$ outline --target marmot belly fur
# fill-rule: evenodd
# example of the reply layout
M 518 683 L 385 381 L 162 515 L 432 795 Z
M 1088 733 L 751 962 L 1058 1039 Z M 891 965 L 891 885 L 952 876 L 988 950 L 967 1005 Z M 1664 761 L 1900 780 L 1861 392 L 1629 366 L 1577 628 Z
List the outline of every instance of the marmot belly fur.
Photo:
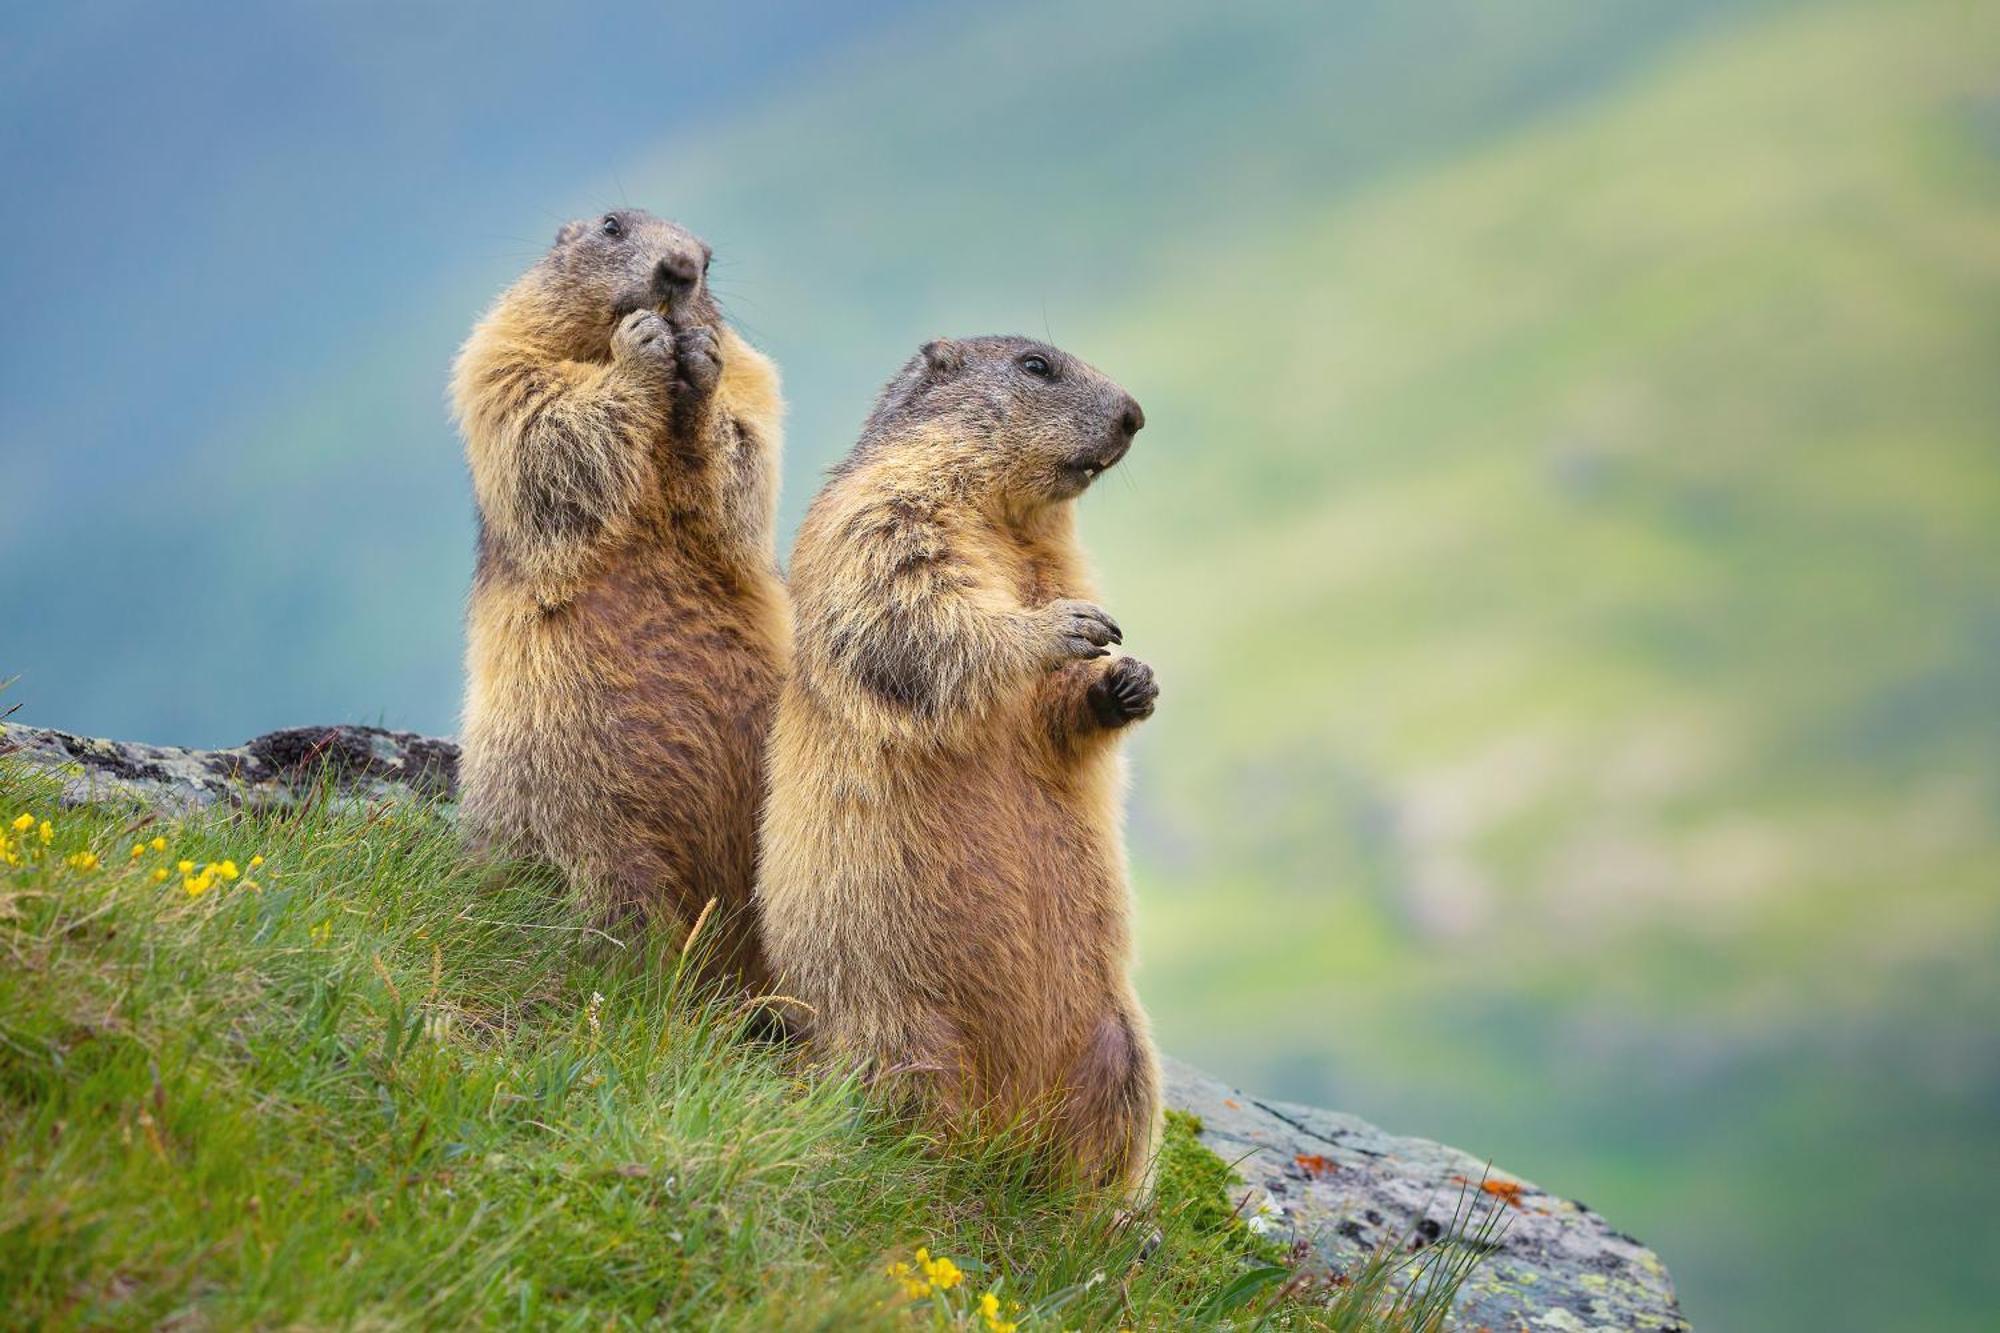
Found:
M 790 652 L 789 605 L 774 562 L 773 531 L 782 410 L 775 367 L 725 323 L 705 284 L 709 248 L 682 228 L 633 209 L 562 227 L 550 252 L 496 302 L 471 335 L 457 362 L 452 387 L 480 515 L 477 569 L 470 604 L 462 771 L 462 819 L 473 841 L 543 858 L 564 870 L 598 924 L 619 929 L 647 919 L 687 930 L 712 898 L 722 918 L 703 933 L 723 974 L 760 986 L 765 978 L 750 906 L 766 732 Z
M 949 1122 L 1029 1125 L 1091 1180 L 1138 1190 L 1153 1152 L 1159 1113 L 1157 1060 L 1130 977 L 1130 900 L 1122 838 L 1120 730 L 1151 713 L 1157 690 L 1145 664 L 1109 652 L 1121 633 L 1092 596 L 1070 503 L 1128 448 L 1144 417 L 1129 394 L 1080 361 L 1026 338 L 932 342 L 885 388 L 858 444 L 814 502 L 797 539 L 791 579 L 798 620 L 797 657 L 773 726 L 758 898 L 768 956 L 783 988 L 814 1006 L 807 1030 L 819 1055 L 859 1066 Z

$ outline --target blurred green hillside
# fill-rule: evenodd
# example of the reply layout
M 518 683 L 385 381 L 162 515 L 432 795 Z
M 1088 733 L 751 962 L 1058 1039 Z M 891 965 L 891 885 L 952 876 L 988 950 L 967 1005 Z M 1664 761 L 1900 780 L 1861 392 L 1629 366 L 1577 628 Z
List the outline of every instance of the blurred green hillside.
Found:
M 1083 505 L 1107 600 L 1166 691 L 1136 750 L 1133 827 L 1147 996 L 1165 1046 L 1238 1081 L 1459 1143 L 1584 1199 L 1659 1248 L 1704 1329 L 1986 1328 L 2000 1299 L 2000 1229 L 1981 1188 L 2000 1173 L 2000 10 L 1963 3 L 1373 3 L 1312 6 L 1032 5 L 905 18 L 565 189 L 563 213 L 622 198 L 680 216 L 717 244 L 717 289 L 785 368 L 794 409 L 785 511 L 795 516 L 856 431 L 875 387 L 926 336 L 993 329 L 1046 333 L 1130 386 L 1150 419 L 1133 455 Z M 27 709 L 23 720 L 123 731 L 125 718 L 174 718 L 147 739 L 216 742 L 334 711 L 448 729 L 470 535 L 454 446 L 435 404 L 453 341 L 552 228 L 535 212 L 412 285 L 404 315 L 239 409 L 161 487 L 106 487 L 104 539 L 27 582 L 91 595 L 33 610 L 41 638 L 76 645 L 108 617 L 259 628 L 227 653 L 85 654 L 107 723 Z M 152 514 L 228 514 L 228 541 L 195 545 L 176 598 L 122 600 Z M 52 549 L 59 529 L 46 513 L 11 554 Z
M 1178 300 L 1156 300 L 1104 334 L 1174 386 L 1148 406 L 1176 431 L 1095 528 L 1134 641 L 1162 660 L 1168 692 L 1147 765 L 1143 830 L 1157 829 L 1149 980 L 1167 1033 L 1203 1058 L 1261 1064 L 1260 1080 L 1343 1100 L 1545 1170 L 1656 1239 L 1682 1276 L 1696 1321 L 1723 1328 L 1988 1327 L 2000 1237 L 1984 1195 L 2000 1154 L 2000 158 L 1999 25 L 1959 4 L 1802 11 L 1686 50 L 1579 113 L 1246 238 L 1208 316 L 1212 345 L 1174 338 Z

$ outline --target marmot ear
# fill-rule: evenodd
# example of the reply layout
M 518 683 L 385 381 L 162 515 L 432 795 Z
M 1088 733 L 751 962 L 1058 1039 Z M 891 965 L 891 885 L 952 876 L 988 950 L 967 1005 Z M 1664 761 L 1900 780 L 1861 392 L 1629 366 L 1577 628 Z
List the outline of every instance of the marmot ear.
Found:
M 926 343 L 921 350 L 930 372 L 937 375 L 951 375 L 962 369 L 964 364 L 964 349 L 961 344 L 947 338 L 939 338 Z
M 567 244 L 582 234 L 586 227 L 584 222 L 578 220 L 565 223 L 556 234 L 554 244 L 560 246 Z

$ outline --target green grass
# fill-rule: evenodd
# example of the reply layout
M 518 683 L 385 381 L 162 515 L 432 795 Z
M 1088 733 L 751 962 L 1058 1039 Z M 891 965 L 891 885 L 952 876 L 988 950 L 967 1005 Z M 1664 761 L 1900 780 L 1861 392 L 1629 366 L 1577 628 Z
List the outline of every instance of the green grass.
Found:
M 1050 1185 L 1006 1145 L 944 1147 L 896 1124 L 852 1083 L 805 1067 L 799 1054 L 746 1039 L 744 1005 L 691 993 L 676 944 L 622 950 L 577 928 L 545 876 L 467 859 L 442 817 L 419 808 L 206 815 L 166 824 L 98 808 L 55 812 L 52 793 L 19 768 L 0 764 L 0 812 L 51 817 L 53 838 L 0 874 L 0 1320 L 31 1327 L 518 1325 L 522 1326 L 985 1327 L 976 1305 L 987 1290 L 1022 1328 L 1232 1326 L 1431 1328 L 1438 1315 L 1390 1289 L 1333 1292 L 1299 1279 L 1233 1215 L 1229 1171 L 1179 1118 L 1169 1132 L 1155 1205 L 1133 1222 L 1111 1200 Z M 923 1247 L 956 1263 L 964 1280 L 912 1302 L 886 1270 Z M 240 877 L 191 896 L 178 861 L 237 863 Z M 103 864 L 80 869 L 68 859 L 87 848 Z

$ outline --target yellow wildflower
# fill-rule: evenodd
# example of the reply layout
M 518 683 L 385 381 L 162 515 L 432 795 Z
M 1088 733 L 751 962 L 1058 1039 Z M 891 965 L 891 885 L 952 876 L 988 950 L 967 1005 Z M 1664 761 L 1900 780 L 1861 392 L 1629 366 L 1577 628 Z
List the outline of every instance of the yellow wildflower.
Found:
M 12 828 L 18 832 L 25 833 L 31 829 L 36 822 L 31 813 L 21 813 L 12 822 Z
M 260 854 L 255 854 L 250 859 L 247 867 L 253 870 L 261 866 L 264 862 L 265 858 Z
M 85 871 L 95 869 L 99 863 L 99 859 L 95 853 L 86 850 L 74 853 L 65 858 L 66 864 L 75 869 Z
M 40 824 L 38 832 L 39 841 L 45 845 L 52 843 L 54 835 L 54 831 L 51 822 L 45 819 Z
M 927 1248 L 918 1248 L 915 1252 L 915 1265 L 900 1261 L 889 1264 L 885 1272 L 899 1283 L 906 1297 L 913 1300 L 954 1287 L 962 1281 L 963 1273 L 950 1259 L 941 1256 L 934 1259 Z
M 143 856 L 146 849 L 144 843 L 137 843 L 132 846 L 130 850 L 130 859 L 136 860 Z
M 227 882 L 237 880 L 239 873 L 239 869 L 233 860 L 226 859 L 217 865 L 213 865 L 209 868 Z
M 927 1248 L 919 1248 L 916 1253 L 917 1262 L 924 1272 L 931 1287 L 936 1290 L 947 1290 L 956 1285 L 962 1280 L 963 1274 L 949 1258 L 941 1256 L 932 1260 Z
M 151 878 L 154 883 L 164 883 L 169 877 L 170 872 L 164 867 L 154 869 L 151 873 Z
M 176 868 L 182 875 L 191 875 L 195 869 L 195 863 L 191 860 L 184 860 L 178 862 Z
M 927 1280 L 916 1276 L 910 1263 L 898 1261 L 889 1265 L 885 1271 L 898 1282 L 906 1298 L 913 1300 L 920 1299 L 928 1294 L 930 1289 Z
M 332 919 L 329 917 L 310 929 L 309 936 L 315 946 L 324 946 L 330 938 L 333 925 Z
M 214 884 L 214 871 L 205 869 L 200 875 L 187 877 L 183 881 L 183 887 L 190 897 L 198 897 L 212 888 Z
M 153 851 L 160 852 L 167 850 L 167 840 L 162 836 L 155 836 L 148 844 Z
M 1016 1333 L 1018 1322 L 1001 1319 L 1000 1301 L 996 1292 L 989 1290 L 980 1297 L 978 1308 L 988 1333 Z M 1018 1312 L 1019 1304 L 1013 1304 L 1010 1313 Z

